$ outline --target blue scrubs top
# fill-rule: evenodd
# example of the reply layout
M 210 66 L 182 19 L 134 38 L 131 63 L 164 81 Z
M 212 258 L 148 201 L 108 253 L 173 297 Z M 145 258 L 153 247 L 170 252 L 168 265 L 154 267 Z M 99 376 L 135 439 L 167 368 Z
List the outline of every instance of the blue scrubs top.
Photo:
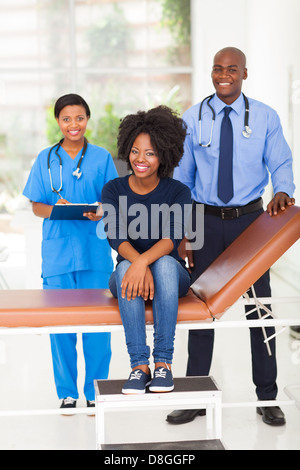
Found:
M 111 249 L 106 239 L 99 239 L 96 234 L 97 223 L 89 220 L 79 221 L 68 220 L 56 221 L 44 219 L 43 226 L 42 255 L 42 278 L 76 271 L 85 270 L 112 272 L 113 268 L 113 263 L 111 255 Z M 82 176 L 78 179 L 72 175 L 82 154 L 82 149 L 73 161 L 64 149 L 60 146 L 59 153 L 62 160 L 62 190 L 60 194 L 71 203 L 89 203 L 101 202 L 101 192 L 104 184 L 118 176 L 112 157 L 105 149 L 88 143 L 87 150 L 81 165 Z M 59 197 L 51 188 L 47 161 L 50 148 L 46 148 L 40 153 L 35 161 L 24 189 L 23 194 L 32 201 L 52 205 L 56 203 Z M 50 156 L 50 164 L 53 187 L 57 190 L 60 186 L 60 172 L 59 159 L 53 149 Z

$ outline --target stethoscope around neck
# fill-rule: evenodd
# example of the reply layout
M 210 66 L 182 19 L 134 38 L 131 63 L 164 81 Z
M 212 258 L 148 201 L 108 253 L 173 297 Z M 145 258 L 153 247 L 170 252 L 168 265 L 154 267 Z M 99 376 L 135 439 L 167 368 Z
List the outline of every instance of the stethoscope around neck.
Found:
M 62 161 L 61 157 L 58 152 L 64 140 L 63 138 L 59 143 L 56 144 L 51 147 L 48 153 L 48 158 L 47 162 L 50 181 L 51 188 L 52 192 L 59 194 L 62 189 Z M 55 149 L 55 153 L 59 160 L 60 168 L 60 187 L 57 189 L 54 188 L 52 178 L 50 164 L 50 158 L 51 154 L 54 149 Z M 82 175 L 82 171 L 80 171 L 82 161 L 86 153 L 88 143 L 85 137 L 84 140 L 84 144 L 81 156 L 78 162 L 76 169 L 73 171 L 72 176 L 77 177 L 77 181 Z
M 199 145 L 205 148 L 210 147 L 212 141 L 213 131 L 215 120 L 216 115 L 214 110 L 210 103 L 211 99 L 216 95 L 214 94 L 208 96 L 201 102 L 199 112 Z M 209 141 L 207 144 L 201 142 L 202 138 L 202 111 L 203 105 L 207 100 L 207 104 L 210 109 L 212 113 L 212 121 Z M 242 93 L 244 99 L 245 105 L 244 128 L 242 134 L 245 138 L 249 138 L 252 134 L 252 130 L 249 126 L 249 102 L 247 97 Z

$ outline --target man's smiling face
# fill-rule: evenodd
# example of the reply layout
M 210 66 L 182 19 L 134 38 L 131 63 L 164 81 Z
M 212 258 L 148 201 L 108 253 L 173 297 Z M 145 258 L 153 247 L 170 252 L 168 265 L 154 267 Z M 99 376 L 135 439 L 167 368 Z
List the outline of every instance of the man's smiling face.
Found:
M 217 96 L 228 105 L 234 102 L 241 94 L 243 80 L 247 79 L 247 70 L 245 66 L 245 61 L 242 56 L 233 49 L 228 48 L 217 53 L 215 57 L 211 75 L 213 84 L 215 88 Z

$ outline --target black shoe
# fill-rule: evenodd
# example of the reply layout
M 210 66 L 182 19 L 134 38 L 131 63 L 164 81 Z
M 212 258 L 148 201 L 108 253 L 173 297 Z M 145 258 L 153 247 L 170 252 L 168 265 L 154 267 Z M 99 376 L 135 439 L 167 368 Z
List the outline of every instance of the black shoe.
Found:
M 266 424 L 273 426 L 281 426 L 286 424 L 285 416 L 281 409 L 277 406 L 272 406 L 274 407 L 258 407 L 257 409 L 257 413 L 262 416 L 263 422 Z
M 66 397 L 68 398 L 64 398 L 62 401 L 60 408 L 76 408 L 76 403 L 77 403 L 76 399 L 70 398 L 72 397 Z
M 183 424 L 191 422 L 198 416 L 205 416 L 206 414 L 206 409 L 201 409 L 199 410 L 176 410 L 171 413 L 167 416 L 166 421 L 172 424 L 176 425 Z
M 76 405 L 77 401 L 71 397 L 66 397 L 68 398 L 64 398 L 62 401 L 60 408 L 68 409 L 72 408 L 76 408 Z M 73 415 L 69 413 L 67 414 L 61 414 L 64 416 L 71 416 Z

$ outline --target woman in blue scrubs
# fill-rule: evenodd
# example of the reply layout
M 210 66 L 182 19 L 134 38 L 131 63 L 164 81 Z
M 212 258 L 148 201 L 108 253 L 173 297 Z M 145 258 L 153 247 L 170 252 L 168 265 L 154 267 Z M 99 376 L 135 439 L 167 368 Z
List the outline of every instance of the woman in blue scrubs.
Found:
M 89 212 L 85 214 L 86 220 L 49 220 L 52 208 L 55 204 L 76 203 L 89 203 L 101 202 L 101 192 L 104 184 L 118 176 L 111 155 L 104 149 L 87 142 L 85 138 L 86 129 L 90 115 L 90 108 L 81 96 L 73 94 L 67 94 L 58 99 L 55 105 L 54 114 L 64 138 L 55 148 L 45 148 L 38 156 L 33 166 L 23 192 L 32 202 L 32 208 L 35 215 L 43 218 L 42 261 L 43 289 L 107 288 L 110 275 L 113 269 L 113 262 L 109 245 L 106 239 L 99 239 L 96 234 L 97 222 L 101 219 L 95 213 Z M 58 396 L 62 401 L 61 408 L 75 407 L 78 398 L 77 381 L 77 353 L 76 348 L 77 334 L 50 334 L 55 382 Z M 82 339 L 86 370 L 84 392 L 88 406 L 94 406 L 95 393 L 93 383 L 93 379 L 107 379 L 111 356 L 110 333 L 82 334 Z

